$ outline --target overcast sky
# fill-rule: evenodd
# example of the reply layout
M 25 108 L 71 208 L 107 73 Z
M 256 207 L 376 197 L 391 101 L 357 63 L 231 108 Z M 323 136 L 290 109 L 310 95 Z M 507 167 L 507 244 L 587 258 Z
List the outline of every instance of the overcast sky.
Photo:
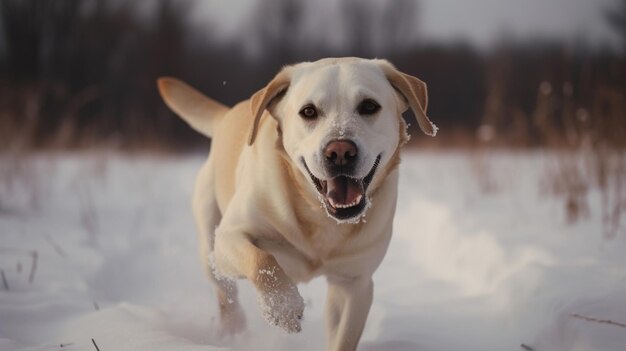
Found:
M 596 45 L 608 44 L 614 47 L 619 46 L 619 39 L 606 24 L 602 14 L 608 9 L 615 8 L 619 0 L 420 0 L 419 30 L 423 40 L 447 41 L 454 40 L 468 40 L 482 47 L 487 47 L 505 34 L 521 39 L 538 37 L 549 38 L 556 38 L 568 41 L 576 41 L 582 39 L 591 44 Z M 205 0 L 194 13 L 194 22 L 201 23 L 208 18 L 218 27 L 212 27 L 218 36 L 227 38 L 237 33 L 237 29 L 250 16 L 256 0 L 237 0 L 233 1 Z M 317 0 L 318 6 L 331 6 L 337 0 Z

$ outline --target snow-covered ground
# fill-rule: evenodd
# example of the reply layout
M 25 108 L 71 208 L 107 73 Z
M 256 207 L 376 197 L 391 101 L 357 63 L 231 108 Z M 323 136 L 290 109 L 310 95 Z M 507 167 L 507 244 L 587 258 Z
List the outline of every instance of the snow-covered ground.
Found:
M 126 350 L 322 350 L 324 346 L 323 305 L 326 285 L 322 277 L 299 287 L 307 305 L 302 333 L 290 336 L 263 322 L 251 285 L 240 281 L 240 295 L 247 314 L 249 331 L 233 340 L 225 340 L 216 332 L 217 308 L 211 287 L 204 277 L 197 256 L 195 230 L 190 210 L 190 198 L 195 172 L 204 160 L 200 155 L 168 157 L 95 153 L 51 154 L 19 159 L 1 158 L 0 191 L 0 268 L 5 278 L 0 282 L 0 350 L 95 350 L 92 338 L 101 351 Z M 574 314 L 626 324 L 626 234 L 623 230 L 610 239 L 603 234 L 599 194 L 593 188 L 589 194 L 589 217 L 574 224 L 566 224 L 563 200 L 551 195 L 541 185 L 555 156 L 538 153 L 500 153 L 494 154 L 407 152 L 401 167 L 400 195 L 392 244 L 375 277 L 374 301 L 359 350 L 539 350 L 626 350 L 626 328 L 577 318 Z M 33 252 L 37 252 L 36 265 L 33 270 Z

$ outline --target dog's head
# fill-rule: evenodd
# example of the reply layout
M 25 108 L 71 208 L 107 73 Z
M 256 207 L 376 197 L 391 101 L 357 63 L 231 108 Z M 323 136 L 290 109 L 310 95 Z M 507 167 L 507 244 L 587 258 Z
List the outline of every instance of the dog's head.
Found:
M 251 102 L 255 123 L 250 133 L 249 144 L 253 143 L 256 135 L 258 122 L 266 108 L 277 121 L 282 135 L 282 144 L 289 157 L 316 190 L 328 214 L 339 222 L 357 223 L 365 213 L 370 204 L 369 194 L 373 191 L 370 187 L 393 158 L 399 146 L 407 140 L 406 128 L 401 115 L 407 108 L 411 107 L 423 132 L 434 137 L 437 129 L 426 116 L 427 96 L 426 85 L 418 79 L 400 72 L 385 60 L 370 60 L 354 58 L 328 59 L 286 67 L 264 88 L 253 95 Z

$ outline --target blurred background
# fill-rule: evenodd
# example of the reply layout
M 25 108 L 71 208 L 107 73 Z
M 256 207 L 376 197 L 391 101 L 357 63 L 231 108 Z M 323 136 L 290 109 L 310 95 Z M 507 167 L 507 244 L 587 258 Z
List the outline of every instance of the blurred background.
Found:
M 445 0 L 333 0 L 315 1 L 271 0 L 212 1 L 186 0 L 121 1 L 117 0 L 0 0 L 0 150 L 99 148 L 185 150 L 206 146 L 208 141 L 191 130 L 165 107 L 155 88 L 156 77 L 167 75 L 179 77 L 228 105 L 249 97 L 274 75 L 282 65 L 332 56 L 353 56 L 387 58 L 404 71 L 427 82 L 430 93 L 429 116 L 442 130 L 436 139 L 424 138 L 414 129 L 413 144 L 434 147 L 578 147 L 585 144 L 623 147 L 626 133 L 624 92 L 626 87 L 626 0 L 557 0 L 549 1 L 481 0 L 472 2 Z

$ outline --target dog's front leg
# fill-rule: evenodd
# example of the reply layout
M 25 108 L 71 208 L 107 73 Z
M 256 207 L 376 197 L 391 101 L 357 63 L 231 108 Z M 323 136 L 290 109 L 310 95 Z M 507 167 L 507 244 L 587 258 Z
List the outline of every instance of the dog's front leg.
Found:
M 301 328 L 300 322 L 302 318 L 304 307 L 304 302 L 298 291 L 297 287 L 285 273 L 272 255 L 256 246 L 250 236 L 241 230 L 222 230 L 218 228 L 216 232 L 215 245 L 215 259 L 216 267 L 221 274 L 232 277 L 244 277 L 250 280 L 257 289 L 260 307 L 266 320 L 270 323 L 278 326 L 290 333 L 300 332 Z
M 327 332 L 327 349 L 334 351 L 352 351 L 356 349 L 363 330 L 372 301 L 373 295 L 373 283 L 370 276 L 348 279 L 340 278 L 329 278 L 326 306 Z

